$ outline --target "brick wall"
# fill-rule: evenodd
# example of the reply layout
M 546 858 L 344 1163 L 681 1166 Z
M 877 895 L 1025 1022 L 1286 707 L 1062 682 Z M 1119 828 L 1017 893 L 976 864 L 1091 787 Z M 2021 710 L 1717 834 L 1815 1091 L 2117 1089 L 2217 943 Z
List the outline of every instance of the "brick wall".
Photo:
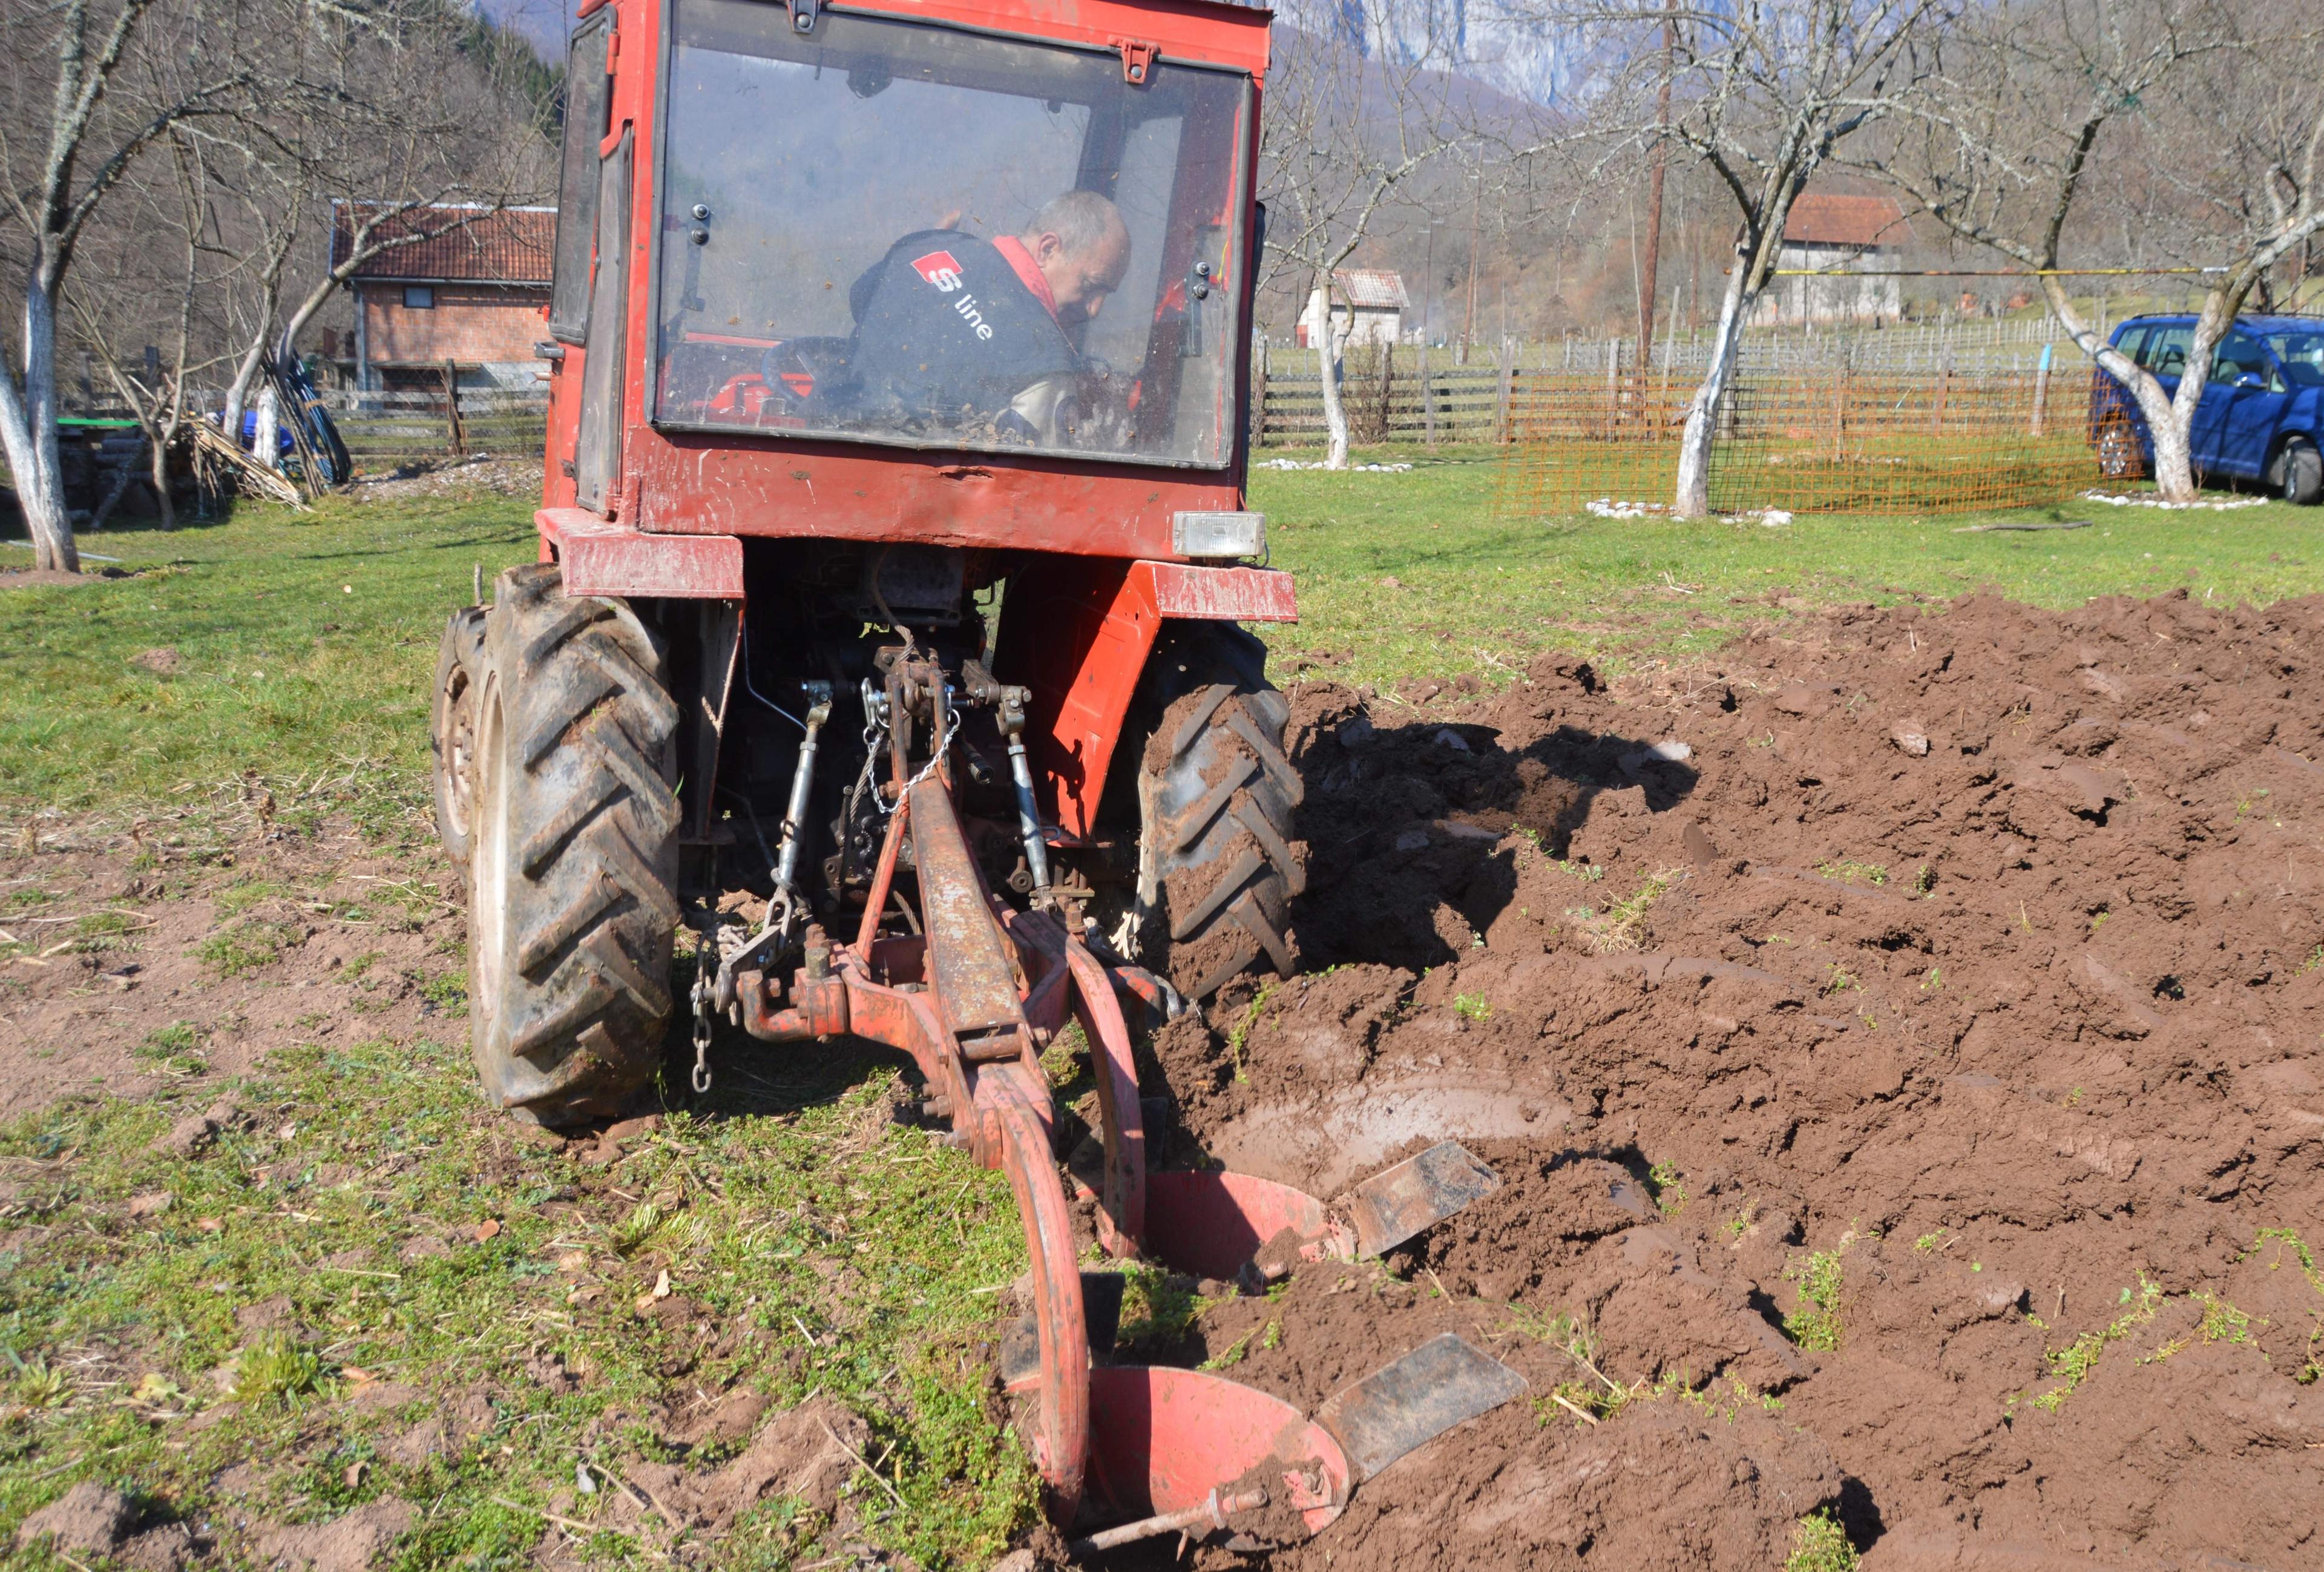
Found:
M 540 312 L 549 295 L 546 289 L 438 283 L 432 286 L 434 304 L 430 309 L 406 309 L 403 285 L 366 282 L 362 301 L 368 360 L 374 365 L 436 364 L 449 359 L 465 364 L 523 361 L 534 358 L 534 346 L 548 335 Z

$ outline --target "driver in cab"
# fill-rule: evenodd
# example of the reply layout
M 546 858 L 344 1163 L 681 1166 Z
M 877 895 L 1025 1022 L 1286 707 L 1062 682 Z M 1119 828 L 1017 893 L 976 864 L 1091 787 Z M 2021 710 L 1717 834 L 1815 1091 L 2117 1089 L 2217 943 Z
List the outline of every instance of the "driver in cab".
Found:
M 1083 329 L 1119 286 L 1130 257 L 1130 239 L 1116 205 L 1101 194 L 1077 189 L 1046 203 L 1018 234 L 988 241 L 953 228 L 927 229 L 902 237 L 850 290 L 855 324 L 853 366 L 863 404 L 899 419 L 990 425 L 1003 438 L 1053 446 L 1067 438 L 1060 419 L 1060 402 L 1092 369 L 1076 347 Z

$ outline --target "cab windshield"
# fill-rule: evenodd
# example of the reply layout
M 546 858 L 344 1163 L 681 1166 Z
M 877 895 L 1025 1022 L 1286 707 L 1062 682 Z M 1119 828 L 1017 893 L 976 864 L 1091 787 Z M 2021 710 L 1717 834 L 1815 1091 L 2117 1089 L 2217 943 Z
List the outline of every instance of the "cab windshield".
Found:
M 663 142 L 655 421 L 663 427 L 750 430 L 942 448 L 1019 448 L 1217 467 L 1231 456 L 1237 262 L 1248 79 L 1155 60 L 1133 84 L 1119 53 L 1071 50 L 866 15 L 824 11 L 810 34 L 796 34 L 785 6 L 743 0 L 678 0 Z

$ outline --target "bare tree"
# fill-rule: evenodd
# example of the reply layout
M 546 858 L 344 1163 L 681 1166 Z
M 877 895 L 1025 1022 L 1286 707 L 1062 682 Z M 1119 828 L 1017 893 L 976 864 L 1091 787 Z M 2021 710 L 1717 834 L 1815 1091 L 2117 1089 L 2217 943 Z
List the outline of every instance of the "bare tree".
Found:
M 1975 14 L 1930 51 L 1938 68 L 1915 83 L 1904 139 L 1877 168 L 1952 233 L 1996 251 L 2037 273 L 2050 309 L 2075 345 L 2134 397 L 2150 433 L 2157 487 L 2167 500 L 2192 500 L 2198 489 L 2190 434 L 2218 348 L 2246 301 L 2276 265 L 2324 227 L 2324 104 L 2317 24 L 2295 6 L 2218 4 L 2218 0 L 2053 0 L 2040 8 L 2002 7 Z M 2107 344 L 2103 327 L 2080 310 L 2060 270 L 2107 158 L 2135 175 L 2117 183 L 2136 196 L 2121 214 L 2125 240 L 2142 236 L 2181 255 L 2206 254 L 2213 266 L 2176 388 L 2167 391 L 2153 372 Z
M 346 29 L 319 40 L 302 63 L 290 103 L 241 150 L 271 194 L 251 205 L 250 227 L 258 237 L 240 303 L 241 331 L 226 401 L 227 429 L 237 431 L 253 387 L 293 355 L 299 338 L 336 291 L 370 261 L 491 220 L 511 205 L 539 199 L 553 190 L 549 100 L 536 58 L 459 11 L 420 5 L 390 39 Z M 324 250 L 318 238 L 336 227 L 336 241 L 319 269 L 305 259 Z M 270 421 L 262 418 L 258 452 L 271 459 L 274 440 Z
M 1268 85 L 1270 103 L 1262 128 L 1262 193 L 1269 208 L 1268 272 L 1287 271 L 1321 306 L 1313 328 L 1329 444 L 1325 467 L 1342 469 L 1347 464 L 1351 431 L 1340 384 L 1340 366 L 1354 314 L 1333 312 L 1334 274 L 1363 245 L 1385 210 L 1422 173 L 1464 144 L 1452 100 L 1458 87 L 1439 39 L 1425 34 L 1401 48 L 1366 57 L 1370 41 L 1391 35 L 1398 20 L 1391 0 L 1349 0 L 1327 12 L 1286 14 L 1292 26 L 1278 28 Z
M 152 52 L 157 41 L 140 36 L 160 0 L 120 0 L 107 12 L 94 0 L 68 0 L 51 7 L 32 0 L 5 0 L 5 51 L 20 103 L 47 101 L 30 149 L 11 135 L 0 140 L 0 168 L 23 284 L 15 361 L 0 376 L 0 435 L 40 568 L 78 572 L 78 559 L 63 498 L 56 421 L 59 411 L 55 358 L 59 303 L 78 245 L 100 208 L 141 156 L 176 126 L 235 112 L 245 106 L 255 74 L 235 49 L 214 50 L 208 41 L 267 28 L 240 0 L 193 0 L 188 25 L 167 40 L 167 63 Z M 141 103 L 111 97 L 136 44 L 146 45 L 145 80 L 161 90 Z
M 174 528 L 175 519 L 168 470 L 168 453 L 186 418 L 189 376 L 205 368 L 192 362 L 197 301 L 204 287 L 204 228 L 209 214 L 209 192 L 199 149 L 180 127 L 170 138 L 171 180 L 167 187 L 149 187 L 133 216 L 137 239 L 96 287 L 88 287 L 85 273 L 67 293 L 78 341 L 104 368 L 109 384 L 137 422 L 143 437 L 149 480 L 163 529 Z M 152 303 L 174 300 L 167 351 L 152 345 L 134 363 L 125 348 L 143 336 L 123 336 L 152 328 Z M 163 234 L 171 237 L 169 249 L 158 243 Z M 124 296 L 138 296 L 131 310 Z
M 1706 372 L 1690 403 L 1681 444 L 1674 510 L 1679 517 L 1701 516 L 1709 511 L 1709 474 L 1719 410 L 1734 374 L 1742 329 L 1778 263 L 1785 225 L 1794 200 L 1840 146 L 1889 111 L 1894 96 L 1919 68 L 1914 45 L 1950 14 L 1951 0 L 1743 0 L 1730 8 L 1698 7 L 1678 13 L 1675 48 L 1649 57 L 1643 75 L 1653 79 L 1669 60 L 1674 108 L 1650 134 L 1668 139 L 1709 167 L 1732 200 L 1739 224 Z M 1600 23 L 1617 23 L 1635 37 L 1669 14 L 1650 0 L 1633 8 L 1595 14 Z

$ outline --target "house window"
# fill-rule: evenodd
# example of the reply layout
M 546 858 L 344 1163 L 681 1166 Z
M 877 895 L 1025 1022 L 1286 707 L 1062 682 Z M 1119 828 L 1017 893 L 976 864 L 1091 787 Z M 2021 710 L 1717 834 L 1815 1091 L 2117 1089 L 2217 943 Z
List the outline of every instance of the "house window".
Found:
M 409 310 L 431 310 L 434 304 L 432 285 L 405 285 L 403 292 L 403 305 Z

